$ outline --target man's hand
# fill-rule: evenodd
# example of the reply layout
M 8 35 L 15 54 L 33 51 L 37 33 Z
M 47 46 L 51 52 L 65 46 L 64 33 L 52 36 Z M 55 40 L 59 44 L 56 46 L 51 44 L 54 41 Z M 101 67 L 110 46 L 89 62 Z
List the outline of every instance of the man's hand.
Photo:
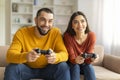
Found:
M 77 64 L 81 64 L 85 62 L 84 61 L 85 59 L 81 56 L 80 55 L 76 57 L 75 61 Z
M 37 54 L 33 49 L 32 51 L 28 52 L 27 57 L 27 62 L 35 62 L 40 55 L 41 54 Z
M 51 53 L 46 55 L 47 60 L 49 64 L 54 64 L 56 60 L 56 56 L 55 52 L 52 52 L 54 51 L 50 49 L 50 51 Z

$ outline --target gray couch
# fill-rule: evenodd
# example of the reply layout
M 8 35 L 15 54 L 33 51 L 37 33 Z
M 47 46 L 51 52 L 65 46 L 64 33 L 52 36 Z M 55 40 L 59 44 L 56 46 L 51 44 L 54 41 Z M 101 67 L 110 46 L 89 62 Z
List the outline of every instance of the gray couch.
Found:
M 120 55 L 119 57 L 111 55 L 104 54 L 104 50 L 103 46 L 97 45 L 95 47 L 95 53 L 97 53 L 100 57 L 98 62 L 93 64 L 94 66 L 96 76 L 96 80 L 120 80 Z M 3 80 L 5 67 L 7 64 L 5 59 L 6 55 L 6 52 L 9 47 L 10 46 L 0 46 L 0 80 Z M 83 76 L 81 76 L 82 79 L 80 80 L 83 80 Z

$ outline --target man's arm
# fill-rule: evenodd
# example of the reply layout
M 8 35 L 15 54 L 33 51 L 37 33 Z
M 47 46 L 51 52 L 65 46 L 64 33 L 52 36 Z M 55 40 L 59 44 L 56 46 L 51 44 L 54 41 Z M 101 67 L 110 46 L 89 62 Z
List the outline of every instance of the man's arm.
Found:
M 21 34 L 20 29 L 19 32 L 18 30 L 14 36 L 12 43 L 10 46 L 10 48 L 8 49 L 6 58 L 8 63 L 25 63 L 27 61 L 26 58 L 27 52 L 21 53 L 22 49 L 22 43 L 21 43 L 23 35 Z

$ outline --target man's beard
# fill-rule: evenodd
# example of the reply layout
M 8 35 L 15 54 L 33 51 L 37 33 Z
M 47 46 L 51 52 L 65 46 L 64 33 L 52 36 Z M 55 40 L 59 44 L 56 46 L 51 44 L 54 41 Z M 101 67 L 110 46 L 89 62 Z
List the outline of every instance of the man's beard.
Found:
M 40 27 L 42 26 L 37 26 L 37 28 L 40 34 L 42 35 L 46 35 L 50 30 L 50 28 L 47 32 Z

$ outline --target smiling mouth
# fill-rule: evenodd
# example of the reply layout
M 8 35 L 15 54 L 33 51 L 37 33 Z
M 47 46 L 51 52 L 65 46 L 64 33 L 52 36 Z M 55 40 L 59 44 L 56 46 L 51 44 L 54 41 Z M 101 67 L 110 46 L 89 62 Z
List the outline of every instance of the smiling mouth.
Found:
M 50 28 L 48 27 L 43 27 L 39 26 L 39 28 L 37 25 L 37 28 L 39 32 L 41 35 L 45 35 L 49 32 Z
M 44 30 L 49 30 L 51 28 L 47 27 L 40 27 Z
M 78 28 L 78 30 L 83 30 L 83 28 Z

